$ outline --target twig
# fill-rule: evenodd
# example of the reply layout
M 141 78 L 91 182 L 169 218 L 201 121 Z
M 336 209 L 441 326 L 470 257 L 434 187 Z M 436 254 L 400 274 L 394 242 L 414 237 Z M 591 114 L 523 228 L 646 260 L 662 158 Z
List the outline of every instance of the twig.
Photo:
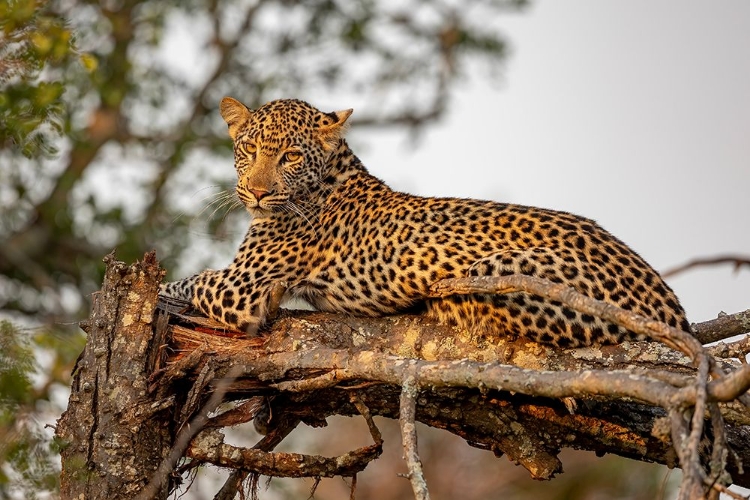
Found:
M 231 380 L 242 372 L 242 366 L 238 365 L 231 368 L 225 379 L 218 382 L 213 393 L 207 402 L 195 416 L 188 425 L 184 426 L 178 435 L 170 452 L 162 461 L 148 484 L 135 498 L 135 500 L 151 500 L 167 480 L 170 474 L 188 447 L 191 441 L 203 428 L 209 420 L 208 415 L 221 403 L 224 396 L 231 384 Z
M 383 446 L 383 441 L 381 432 L 375 424 L 369 410 L 356 393 L 351 393 L 349 399 L 366 421 L 367 425 L 375 444 Z
M 713 439 L 709 469 L 710 474 L 708 478 L 711 484 L 718 482 L 725 484 L 729 483 L 731 479 L 726 471 L 727 459 L 729 453 L 726 436 L 724 421 L 720 416 L 720 412 L 717 403 L 713 402 L 709 404 L 709 412 L 711 416 L 711 422 L 713 434 Z
M 439 298 L 454 295 L 465 295 L 481 293 L 490 294 L 504 294 L 516 292 L 525 292 L 540 296 L 549 300 L 560 302 L 577 311 L 599 317 L 623 327 L 634 333 L 643 335 L 663 343 L 690 356 L 697 363 L 704 352 L 701 343 L 690 334 L 661 322 L 642 316 L 609 303 L 588 297 L 565 285 L 530 276 L 516 274 L 507 276 L 485 276 L 442 280 L 432 285 L 430 297 Z
M 678 499 L 681 500 L 690 500 L 706 498 L 704 491 L 704 477 L 700 468 L 700 464 L 691 463 L 691 455 L 689 447 L 689 434 L 688 423 L 685 417 L 685 413 L 689 410 L 686 408 L 671 408 L 670 413 L 672 443 L 684 474 L 681 484 Z
M 401 430 L 405 461 L 409 471 L 408 476 L 416 500 L 430 500 L 430 495 L 423 475 L 421 459 L 418 454 L 415 418 L 416 414 L 416 398 L 418 394 L 418 382 L 416 376 L 416 368 L 412 367 L 411 373 L 403 382 L 400 400 L 399 422 Z
M 222 487 L 212 500 L 234 500 L 244 481 L 248 474 L 245 470 L 234 470 L 227 479 Z
M 715 345 L 706 347 L 706 349 L 711 356 L 722 358 L 736 358 L 743 364 L 747 363 L 747 355 L 750 354 L 750 335 L 737 341 L 728 343 L 723 342 L 719 342 Z
M 720 379 L 711 381 L 707 386 L 709 401 L 726 402 L 739 398 L 743 400 L 744 393 L 750 389 L 750 364 L 743 364 L 740 368 L 726 375 Z M 673 395 L 674 402 L 683 401 L 688 404 L 692 403 L 695 399 L 695 387 L 688 385 Z
M 271 451 L 287 436 L 299 425 L 300 420 L 294 417 L 287 415 L 283 415 L 273 428 L 257 443 L 252 448 L 264 451 Z M 257 496 L 260 474 L 253 472 L 249 474 L 250 478 L 250 488 L 252 493 L 251 498 L 257 500 Z
M 354 474 L 352 477 L 350 489 L 350 500 L 355 500 L 356 491 L 357 479 L 357 474 Z
M 320 476 L 316 476 L 312 485 L 310 489 L 310 493 L 307 499 L 308 500 L 313 500 L 314 498 L 315 493 L 322 479 Z
M 263 397 L 254 397 L 240 405 L 211 419 L 206 425 L 206 427 L 220 427 L 236 425 L 251 420 L 262 406 L 264 399 Z M 230 475 L 223 486 L 215 496 L 213 500 L 233 500 L 249 473 L 244 470 L 235 470 Z M 268 435 L 262 440 L 257 443 L 253 448 L 265 451 L 270 451 L 296 426 L 297 422 L 291 427 L 285 426 L 279 439 L 267 440 Z
M 735 492 L 729 489 L 728 487 L 718 483 L 715 483 L 711 485 L 712 488 L 720 493 L 725 494 L 735 500 L 749 500 L 750 496 L 745 496 Z
M 683 272 L 696 267 L 710 266 L 729 263 L 734 264 L 735 271 L 744 265 L 750 266 L 750 256 L 732 255 L 721 255 L 723 256 L 697 258 L 675 267 L 668 269 L 660 274 L 664 278 L 672 277 Z

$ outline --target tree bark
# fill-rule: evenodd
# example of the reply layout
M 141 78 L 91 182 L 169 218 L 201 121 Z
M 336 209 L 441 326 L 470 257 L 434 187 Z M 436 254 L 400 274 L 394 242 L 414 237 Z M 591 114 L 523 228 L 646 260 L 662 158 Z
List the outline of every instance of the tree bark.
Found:
M 687 418 L 699 395 L 694 359 L 657 342 L 626 342 L 620 345 L 560 350 L 525 341 L 480 337 L 415 316 L 360 318 L 312 312 L 281 312 L 269 330 L 251 339 L 186 311 L 184 305 L 161 304 L 167 314 L 154 321 L 158 287 L 162 274 L 152 253 L 129 268 L 109 256 L 104 288 L 95 298 L 91 319 L 84 326 L 90 335 L 75 372 L 69 408 L 60 420 L 56 433 L 63 444 L 62 498 L 166 498 L 179 458 L 190 458 L 177 469 L 177 476 L 203 463 L 236 469 L 220 495 L 229 499 L 248 474 L 260 473 L 284 477 L 354 476 L 380 454 L 381 438 L 369 415 L 402 418 L 405 432 L 416 421 L 462 436 L 470 445 L 493 451 L 523 465 L 535 479 L 550 479 L 563 469 L 557 453 L 565 446 L 676 466 L 684 461 L 685 448 L 676 453 L 672 445 L 675 423 Z M 720 410 L 709 417 L 719 423 L 731 450 L 725 467 L 735 484 L 750 486 L 750 413 L 746 395 L 738 397 L 750 384 L 750 368 L 735 361 L 711 358 L 717 371 L 727 370 L 727 375 L 704 384 L 703 398 Z M 320 427 L 330 415 L 362 415 L 367 421 L 375 444 L 332 458 L 269 452 L 299 422 Z M 271 432 L 252 450 L 226 445 L 218 428 L 252 420 Z M 211 416 L 219 401 L 238 402 L 223 413 Z M 745 343 L 715 351 L 720 354 L 747 351 Z M 415 409 L 402 415 L 404 385 L 411 387 L 406 407 Z M 704 490 L 700 478 L 691 485 Z
M 107 268 L 102 290 L 94 295 L 91 317 L 80 326 L 88 333 L 86 345 L 76 364 L 68 407 L 59 420 L 56 429 L 56 437 L 61 446 L 62 467 L 60 495 L 62 499 L 110 500 L 131 498 L 144 487 L 172 445 L 173 423 L 169 401 L 156 401 L 148 391 L 148 379 L 159 356 L 163 342 L 155 327 L 158 286 L 164 274 L 151 252 L 142 261 L 129 266 L 115 261 L 112 254 L 104 258 Z M 168 485 L 164 485 L 154 498 L 167 499 Z

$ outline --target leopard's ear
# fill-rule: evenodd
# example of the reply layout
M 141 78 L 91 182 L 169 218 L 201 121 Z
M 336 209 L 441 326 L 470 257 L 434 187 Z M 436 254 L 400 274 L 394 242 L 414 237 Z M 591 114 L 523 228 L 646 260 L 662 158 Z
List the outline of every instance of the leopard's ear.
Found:
M 337 146 L 339 139 L 343 138 L 346 128 L 346 123 L 348 119 L 353 112 L 353 109 L 346 109 L 348 110 L 337 111 L 329 113 L 319 113 L 315 119 L 319 135 L 326 149 L 332 149 Z
M 228 125 L 230 137 L 234 140 L 242 126 L 246 124 L 251 115 L 251 111 L 243 104 L 234 98 L 228 97 L 224 97 L 220 104 L 220 114 Z

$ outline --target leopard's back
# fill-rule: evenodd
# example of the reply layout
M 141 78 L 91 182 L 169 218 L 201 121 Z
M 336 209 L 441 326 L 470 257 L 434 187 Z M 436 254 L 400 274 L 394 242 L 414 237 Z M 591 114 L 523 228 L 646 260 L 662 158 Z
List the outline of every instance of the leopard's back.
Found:
M 363 315 L 393 314 L 425 300 L 430 314 L 441 321 L 457 324 L 486 335 L 521 336 L 547 343 L 570 346 L 618 342 L 628 333 L 623 329 L 524 293 L 487 296 L 455 296 L 442 299 L 426 299 L 430 286 L 438 280 L 467 276 L 525 274 L 565 284 L 590 297 L 608 302 L 683 329 L 689 328 L 684 312 L 675 295 L 654 269 L 624 243 L 592 221 L 572 214 L 533 207 L 457 198 L 425 198 L 394 192 L 371 175 L 353 179 L 342 188 L 340 196 L 332 195 L 321 221 L 323 248 L 313 263 L 306 280 L 307 295 L 321 309 Z

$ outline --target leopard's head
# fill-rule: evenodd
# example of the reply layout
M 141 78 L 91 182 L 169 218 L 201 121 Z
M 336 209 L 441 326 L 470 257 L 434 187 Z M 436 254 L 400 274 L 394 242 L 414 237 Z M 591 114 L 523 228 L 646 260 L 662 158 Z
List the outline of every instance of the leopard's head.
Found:
M 346 122 L 353 110 L 324 113 L 303 101 L 288 99 L 272 101 L 253 111 L 232 97 L 225 97 L 220 104 L 221 115 L 227 123 L 234 146 L 235 165 L 238 177 L 236 190 L 240 199 L 252 214 L 259 215 L 288 210 L 292 204 L 304 200 L 306 196 L 320 191 L 321 185 L 330 170 L 329 162 L 342 140 Z

